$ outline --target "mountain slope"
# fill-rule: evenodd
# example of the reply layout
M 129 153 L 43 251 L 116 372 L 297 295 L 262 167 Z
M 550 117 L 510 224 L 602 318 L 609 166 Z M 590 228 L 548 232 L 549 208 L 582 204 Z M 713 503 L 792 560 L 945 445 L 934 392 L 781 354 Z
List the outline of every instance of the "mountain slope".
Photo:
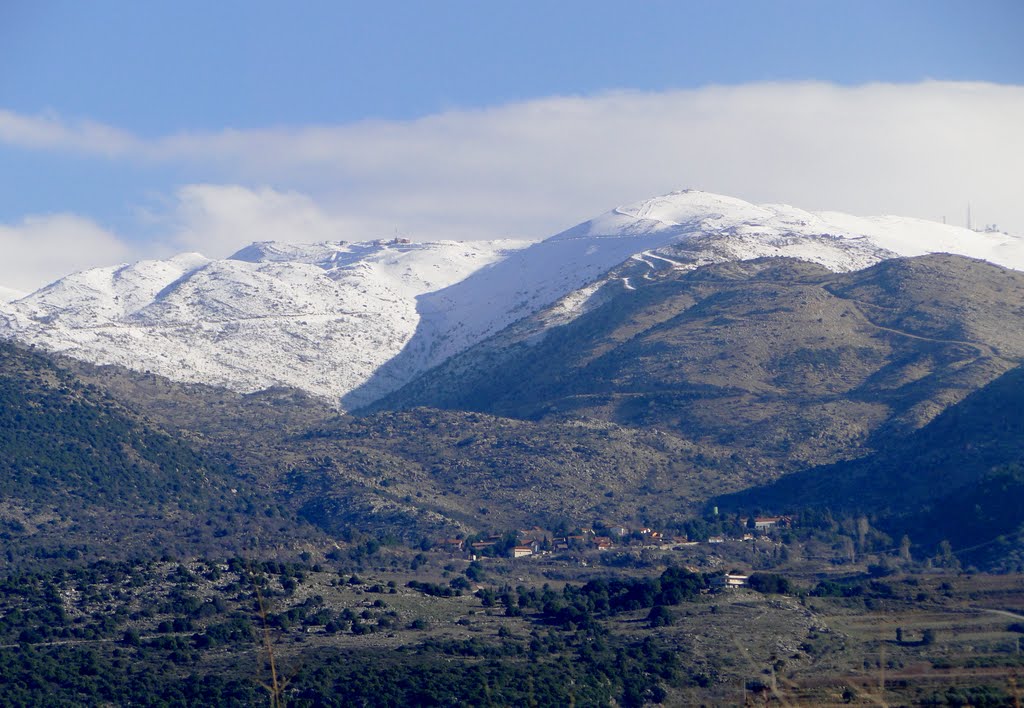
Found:
M 638 526 L 678 523 L 699 511 L 707 497 L 721 489 L 741 489 L 757 479 L 731 460 L 727 448 L 695 445 L 674 435 L 623 427 L 600 421 L 522 421 L 472 413 L 418 409 L 394 413 L 388 412 L 362 418 L 339 417 L 287 442 L 288 448 L 302 455 L 282 467 L 283 488 L 303 516 L 333 534 L 349 526 L 378 529 L 414 540 L 425 534 L 431 537 L 484 530 L 584 524 L 607 519 Z
M 193 446 L 128 409 L 100 389 L 84 384 L 49 358 L 0 341 L 0 547 L 13 555 L 52 556 L 73 549 L 107 557 L 158 550 L 242 549 L 267 523 L 251 511 L 278 506 L 224 463 L 198 452 Z M 278 533 L 282 542 L 294 537 L 295 527 Z
M 755 503 L 770 507 L 815 505 L 853 512 L 890 513 L 907 511 L 932 502 L 973 483 L 994 468 L 1024 462 L 1024 367 L 1016 367 L 945 411 L 924 427 L 906 436 L 894 437 L 877 453 L 861 458 L 787 475 L 770 486 L 753 489 L 719 500 L 723 505 L 734 506 L 739 503 Z
M 1024 568 L 1024 377 L 1024 367 L 1017 367 L 943 412 L 928 425 L 906 437 L 894 438 L 875 455 L 784 476 L 773 484 L 717 498 L 714 502 L 724 509 L 763 509 L 792 511 L 807 508 L 829 508 L 836 512 L 866 514 L 877 520 L 876 524 L 897 537 L 904 534 L 926 547 L 948 539 L 962 558 L 990 567 Z
M 640 526 L 681 521 L 699 512 L 710 495 L 759 483 L 763 477 L 733 458 L 731 448 L 709 444 L 697 445 L 665 431 L 632 429 L 601 421 L 523 421 L 473 413 L 424 409 L 359 417 L 339 414 L 318 400 L 295 391 L 279 390 L 242 394 L 194 384 L 182 384 L 112 366 L 100 367 L 65 359 L 79 377 L 188 440 L 210 458 L 229 460 L 233 469 L 289 510 L 336 537 L 352 528 L 378 531 L 418 543 L 420 539 L 493 529 L 529 527 L 538 522 L 579 524 L 607 518 Z
M 1017 364 L 1024 355 L 1024 274 L 955 255 L 888 260 L 863 271 L 837 274 L 803 261 L 772 259 L 717 264 L 690 271 L 669 268 L 653 274 L 639 262 L 619 270 L 593 298 L 602 303 L 571 322 L 556 328 L 544 327 L 547 311 L 525 320 L 456 357 L 375 405 L 374 409 L 434 406 L 533 419 L 568 414 L 600 418 L 626 425 L 658 426 L 695 441 L 732 445 L 754 465 L 787 470 L 869 450 L 878 433 L 918 428 L 940 411 Z
M 343 399 L 346 408 L 355 409 L 414 379 L 416 375 L 520 318 L 531 318 L 530 340 L 543 336 L 551 328 L 571 321 L 601 304 L 611 283 L 631 292 L 640 281 L 655 279 L 666 270 L 684 272 L 703 265 L 777 256 L 790 257 L 817 264 L 837 273 L 858 270 L 889 258 L 944 252 L 966 255 L 1024 270 L 1024 240 L 1000 233 L 984 233 L 920 220 L 895 217 L 860 218 L 838 213 L 813 214 L 787 205 L 753 205 L 738 199 L 696 191 L 682 191 L 621 207 L 527 248 L 442 291 L 420 297 L 420 309 L 425 315 L 410 342 L 369 381 L 366 390 L 358 389 Z M 447 341 L 449 332 L 461 329 L 463 321 L 479 322 L 483 316 L 486 326 L 476 326 L 453 347 Z
M 840 214 L 813 214 L 785 205 L 754 205 L 732 198 L 692 191 L 680 192 L 622 207 L 529 247 L 523 242 L 407 243 L 401 239 L 363 243 L 255 244 L 224 260 L 212 261 L 196 254 L 76 273 L 15 302 L 0 305 L 0 334 L 96 363 L 113 363 L 183 381 L 221 385 L 244 393 L 279 385 L 296 387 L 354 409 L 367 404 L 516 321 L 547 308 L 547 319 L 535 322 L 541 331 L 574 319 L 599 303 L 592 296 L 614 277 L 626 291 L 662 270 L 687 270 L 705 264 L 777 256 L 795 257 L 837 271 L 852 271 L 894 257 L 946 250 L 1024 269 L 1024 243 L 1019 239 L 897 217 L 862 219 Z M 624 263 L 638 266 L 613 276 L 608 272 Z

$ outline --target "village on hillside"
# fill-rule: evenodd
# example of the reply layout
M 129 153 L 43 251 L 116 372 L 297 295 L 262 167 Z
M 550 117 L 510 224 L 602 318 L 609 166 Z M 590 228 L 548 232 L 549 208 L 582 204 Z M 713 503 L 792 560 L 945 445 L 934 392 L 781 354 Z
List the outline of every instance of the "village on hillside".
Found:
M 614 523 L 596 523 L 592 526 L 578 527 L 567 533 L 558 533 L 538 527 L 509 531 L 502 533 L 485 533 L 463 537 L 443 538 L 433 543 L 431 549 L 474 560 L 490 557 L 522 558 L 568 554 L 567 560 L 585 561 L 582 557 L 574 558 L 571 554 L 592 551 L 608 551 L 619 548 L 650 549 L 666 551 L 679 550 L 704 544 L 719 544 L 730 542 L 775 541 L 768 536 L 773 530 L 793 528 L 794 521 L 790 516 L 758 516 L 739 519 L 737 525 L 745 530 L 739 533 L 710 535 L 698 541 L 685 535 L 671 534 L 648 527 L 632 528 Z

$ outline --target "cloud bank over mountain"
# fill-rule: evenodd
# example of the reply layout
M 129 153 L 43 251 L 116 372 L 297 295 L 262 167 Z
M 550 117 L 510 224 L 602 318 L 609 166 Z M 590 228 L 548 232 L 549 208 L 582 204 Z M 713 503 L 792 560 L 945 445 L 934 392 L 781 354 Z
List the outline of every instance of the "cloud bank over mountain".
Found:
M 764 83 L 651 93 L 632 91 L 539 99 L 478 110 L 453 110 L 408 121 L 368 121 L 339 125 L 295 126 L 144 137 L 114 127 L 55 115 L 29 116 L 0 110 L 0 143 L 25 151 L 41 151 L 141 169 L 164 180 L 166 188 L 142 206 L 138 230 L 122 227 L 115 236 L 99 215 L 78 214 L 59 220 L 44 214 L 3 225 L 4 243 L 28 240 L 45 251 L 60 247 L 66 261 L 59 269 L 46 267 L 14 249 L 0 264 L 0 284 L 29 290 L 74 268 L 108 264 L 111 258 L 161 256 L 188 249 L 219 258 L 254 240 L 361 240 L 400 233 L 415 240 L 442 239 L 542 238 L 615 204 L 686 186 L 733 194 L 751 201 L 795 203 L 809 209 L 865 214 L 893 213 L 964 224 L 969 202 L 977 225 L 995 224 L 1012 233 L 1024 233 L 1024 208 L 1019 199 L 1019 167 L 1024 158 L 1018 127 L 1024 123 L 1024 86 L 929 81 L 915 84 L 872 84 L 850 87 L 818 82 Z M 120 248 L 96 249 L 97 232 L 120 242 Z M 60 228 L 31 231 L 41 220 Z

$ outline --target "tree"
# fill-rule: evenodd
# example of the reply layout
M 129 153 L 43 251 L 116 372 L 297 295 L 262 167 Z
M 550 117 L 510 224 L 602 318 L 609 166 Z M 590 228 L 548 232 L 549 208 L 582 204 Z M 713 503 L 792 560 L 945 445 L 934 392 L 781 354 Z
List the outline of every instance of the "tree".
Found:
M 672 626 L 675 622 L 675 617 L 669 608 L 663 605 L 655 605 L 650 611 L 647 618 L 649 627 L 653 628 L 665 626 Z
M 937 554 L 934 559 L 936 565 L 954 570 L 959 569 L 960 565 L 959 561 L 953 552 L 951 544 L 948 540 L 942 540 L 939 545 Z
M 749 577 L 748 582 L 749 587 L 756 591 L 767 594 L 788 594 L 792 592 L 792 586 L 789 580 L 783 576 L 772 573 L 754 573 Z

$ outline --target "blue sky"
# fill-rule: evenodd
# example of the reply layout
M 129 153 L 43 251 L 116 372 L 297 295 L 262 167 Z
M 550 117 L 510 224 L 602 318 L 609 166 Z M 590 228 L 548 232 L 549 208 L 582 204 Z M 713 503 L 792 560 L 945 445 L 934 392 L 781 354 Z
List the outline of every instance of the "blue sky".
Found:
M 885 0 L 626 2 L 259 2 L 8 0 L 0 4 L 0 258 L 0 284 L 28 290 L 71 269 L 192 249 L 220 257 L 256 238 L 372 238 L 397 230 L 418 238 L 542 237 L 621 203 L 682 187 L 702 187 L 757 201 L 783 201 L 807 208 L 958 218 L 970 200 L 980 218 L 1024 234 L 1019 192 L 1021 89 L 1024 85 L 1024 3 L 1017 0 L 960 2 Z

